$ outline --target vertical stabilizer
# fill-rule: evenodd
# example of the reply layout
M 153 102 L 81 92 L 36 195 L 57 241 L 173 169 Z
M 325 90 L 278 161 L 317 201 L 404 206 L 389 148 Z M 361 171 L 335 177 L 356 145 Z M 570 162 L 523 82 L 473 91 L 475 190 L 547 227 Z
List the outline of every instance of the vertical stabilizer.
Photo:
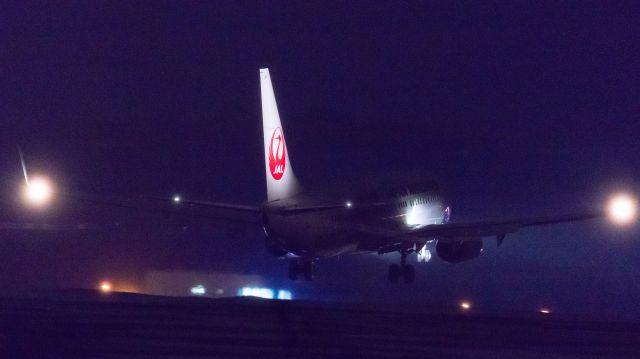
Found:
M 260 69 L 261 97 L 263 124 L 264 154 L 265 158 L 265 171 L 267 186 L 268 201 L 272 201 L 291 197 L 299 193 L 301 189 L 293 171 L 289 158 L 289 152 L 287 148 L 283 129 L 281 124 L 269 71 L 268 69 Z

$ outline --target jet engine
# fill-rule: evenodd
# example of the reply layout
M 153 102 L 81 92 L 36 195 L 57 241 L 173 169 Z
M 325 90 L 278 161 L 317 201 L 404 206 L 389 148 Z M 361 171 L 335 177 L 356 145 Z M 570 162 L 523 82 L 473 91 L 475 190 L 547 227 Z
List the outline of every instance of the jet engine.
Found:
M 439 257 L 443 260 L 450 263 L 457 263 L 473 259 L 477 257 L 482 253 L 483 247 L 482 238 L 469 238 L 455 241 L 438 241 L 436 245 L 436 251 Z
M 265 240 L 265 244 L 267 252 L 277 257 L 281 257 L 285 256 L 288 252 L 282 245 L 280 242 L 266 235 Z

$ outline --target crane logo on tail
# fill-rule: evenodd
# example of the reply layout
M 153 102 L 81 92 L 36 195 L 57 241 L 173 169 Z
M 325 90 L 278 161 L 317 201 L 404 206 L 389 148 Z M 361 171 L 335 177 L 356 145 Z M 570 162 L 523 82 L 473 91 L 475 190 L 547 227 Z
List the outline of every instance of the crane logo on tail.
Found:
M 284 174 L 285 169 L 286 165 L 286 147 L 284 141 L 284 137 L 281 128 L 277 127 L 274 131 L 271 138 L 269 149 L 269 166 L 270 172 L 272 176 L 275 180 L 280 180 Z

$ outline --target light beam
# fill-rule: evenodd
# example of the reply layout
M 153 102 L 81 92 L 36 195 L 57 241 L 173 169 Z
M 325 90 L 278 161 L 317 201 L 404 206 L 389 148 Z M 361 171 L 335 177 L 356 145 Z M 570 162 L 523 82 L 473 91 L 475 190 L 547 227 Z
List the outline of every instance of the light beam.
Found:
M 21 165 L 23 171 L 24 179 L 25 177 L 25 182 L 28 187 L 29 184 L 28 176 L 27 174 L 26 165 L 24 159 L 23 154 L 20 148 L 21 147 L 18 147 L 18 151 L 20 159 Z

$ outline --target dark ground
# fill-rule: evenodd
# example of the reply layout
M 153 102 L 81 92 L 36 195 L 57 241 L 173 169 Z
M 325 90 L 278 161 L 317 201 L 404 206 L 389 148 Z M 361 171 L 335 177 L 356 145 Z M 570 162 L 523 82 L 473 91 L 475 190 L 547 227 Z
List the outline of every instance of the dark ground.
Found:
M 340 357 L 503 358 L 553 358 L 640 357 L 640 323 L 582 321 L 524 313 L 516 318 L 490 314 L 460 314 L 453 308 L 418 308 L 419 313 L 413 313 L 407 308 L 400 309 L 349 304 L 339 304 L 296 301 L 277 301 L 248 298 L 209 299 L 205 298 L 177 298 L 115 293 L 104 295 L 91 291 L 59 291 L 37 294 L 6 296 L 0 299 L 0 353 L 2 358 L 125 357 L 181 358 L 212 357 Z

